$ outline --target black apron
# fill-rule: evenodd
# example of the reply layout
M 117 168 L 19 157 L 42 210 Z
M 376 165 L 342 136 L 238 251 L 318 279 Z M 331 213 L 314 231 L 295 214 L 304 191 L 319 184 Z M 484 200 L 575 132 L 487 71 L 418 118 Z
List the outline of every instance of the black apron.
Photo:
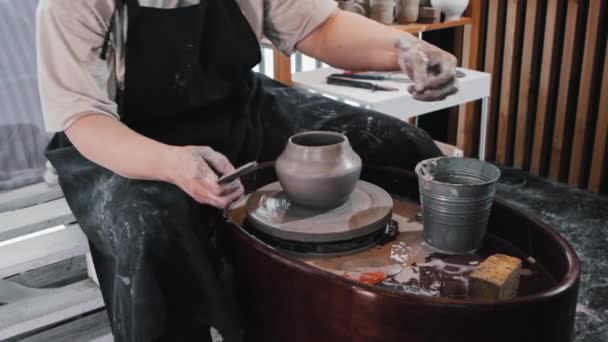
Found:
M 250 116 L 249 103 L 253 83 L 252 68 L 261 60 L 259 43 L 249 24 L 234 0 L 202 0 L 200 4 L 184 8 L 162 9 L 140 7 L 137 1 L 128 1 L 128 28 L 125 76 L 125 90 L 120 99 L 122 103 L 121 120 L 136 131 L 155 140 L 172 145 L 210 145 L 236 162 L 256 157 L 261 141 L 259 134 L 260 118 Z
M 398 119 L 334 101 L 304 90 L 291 88 L 250 71 L 260 58 L 259 46 L 249 25 L 234 0 L 201 0 L 201 5 L 172 9 L 141 8 L 137 1 L 129 1 L 125 90 L 117 97 L 122 121 L 136 131 L 155 140 L 174 145 L 207 145 L 224 154 L 236 165 L 252 160 L 275 160 L 290 135 L 304 130 L 327 130 L 345 133 L 365 163 L 412 169 L 420 160 L 440 155 L 440 151 L 425 132 Z M 100 285 L 116 341 L 209 341 L 209 326 L 217 327 L 226 342 L 241 341 L 244 336 L 238 310 L 223 279 L 221 253 L 212 242 L 213 230 L 223 218 L 219 210 L 198 204 L 176 186 L 167 183 L 126 179 L 84 158 L 71 144 L 63 132 L 55 135 L 45 153 L 58 172 L 60 186 L 71 209 L 88 238 Z M 108 148 L 121 148 L 107 141 Z

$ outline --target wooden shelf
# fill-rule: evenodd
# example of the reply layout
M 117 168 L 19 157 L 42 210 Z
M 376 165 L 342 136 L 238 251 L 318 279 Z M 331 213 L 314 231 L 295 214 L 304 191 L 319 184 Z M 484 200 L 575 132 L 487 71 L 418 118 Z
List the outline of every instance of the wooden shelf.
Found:
M 405 32 L 414 33 L 426 32 L 431 31 L 444 29 L 462 26 L 472 24 L 473 22 L 472 18 L 467 17 L 463 17 L 458 20 L 449 21 L 438 23 L 432 23 L 428 24 L 422 23 L 415 23 L 404 25 L 393 24 L 391 26 L 396 28 Z

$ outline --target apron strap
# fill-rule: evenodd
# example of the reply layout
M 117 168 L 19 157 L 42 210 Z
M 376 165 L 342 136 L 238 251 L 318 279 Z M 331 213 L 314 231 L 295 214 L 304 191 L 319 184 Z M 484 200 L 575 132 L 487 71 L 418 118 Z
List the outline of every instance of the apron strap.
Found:
M 109 46 L 109 44 L 111 33 L 114 28 L 115 23 L 115 19 L 119 6 L 124 6 L 128 0 L 118 0 L 116 4 L 111 16 L 107 29 L 104 35 L 102 46 L 99 57 L 103 60 L 107 60 L 107 53 Z M 134 1 L 139 8 L 139 4 L 137 0 Z

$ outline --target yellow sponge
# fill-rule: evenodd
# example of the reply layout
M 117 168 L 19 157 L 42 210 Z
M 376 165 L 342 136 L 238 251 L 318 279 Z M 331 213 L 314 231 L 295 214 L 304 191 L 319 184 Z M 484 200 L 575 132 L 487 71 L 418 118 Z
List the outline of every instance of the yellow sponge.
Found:
M 522 263 L 520 259 L 506 255 L 500 254 L 496 254 L 489 257 L 481 263 L 477 269 L 470 275 L 469 281 L 468 292 L 470 297 L 479 299 L 500 300 L 510 299 L 516 296 L 520 277 Z

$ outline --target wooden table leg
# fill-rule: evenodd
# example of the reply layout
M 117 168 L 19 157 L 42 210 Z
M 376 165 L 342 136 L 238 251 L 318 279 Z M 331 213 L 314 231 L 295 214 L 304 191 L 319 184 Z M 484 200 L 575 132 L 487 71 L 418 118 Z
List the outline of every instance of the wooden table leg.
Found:
M 486 152 L 487 131 L 488 129 L 489 97 L 487 97 L 482 100 L 481 117 L 480 129 L 479 148 L 479 159 L 483 161 L 485 160 Z M 466 114 L 469 115 L 473 114 L 473 111 Z
M 290 57 L 285 55 L 281 52 L 275 47 L 273 48 L 274 62 L 274 79 L 289 86 L 293 85 L 292 84 L 291 63 Z
M 474 69 L 478 68 L 480 32 L 481 8 L 482 5 L 481 0 L 472 0 L 470 7 L 470 11 L 473 23 L 464 26 L 462 53 L 462 66 L 466 68 Z M 457 146 L 464 151 L 464 156 L 470 156 L 474 153 L 475 129 L 477 118 L 476 112 L 479 107 L 477 101 L 459 106 L 457 140 Z M 486 156 L 479 156 L 483 159 Z

